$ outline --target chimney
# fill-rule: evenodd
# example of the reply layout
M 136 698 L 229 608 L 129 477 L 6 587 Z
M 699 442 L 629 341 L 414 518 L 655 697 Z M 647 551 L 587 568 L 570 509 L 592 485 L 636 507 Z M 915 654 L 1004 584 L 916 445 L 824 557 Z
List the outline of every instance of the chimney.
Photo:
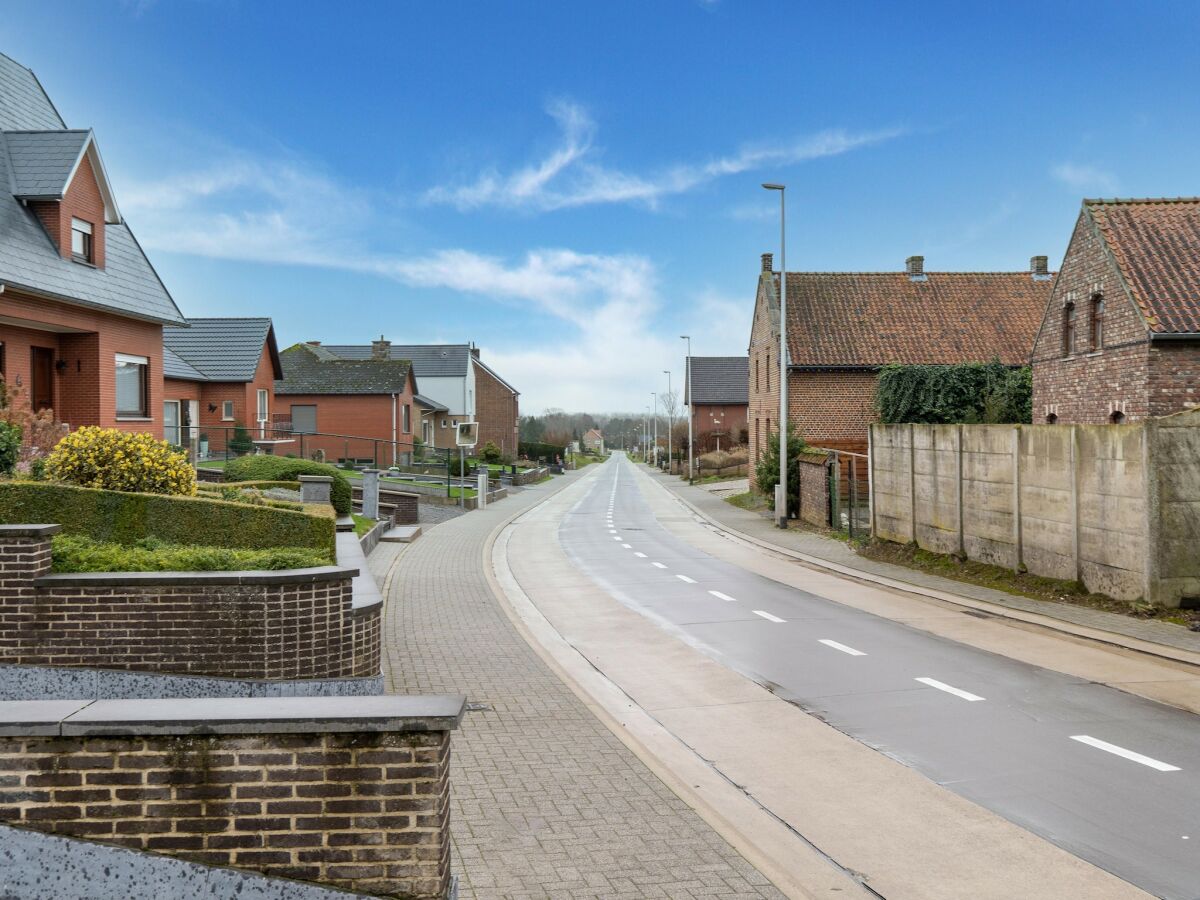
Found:
M 1032 277 L 1036 280 L 1041 280 L 1048 279 L 1050 275 L 1048 268 L 1048 257 L 1043 255 L 1031 257 L 1030 264 L 1030 270 Z
M 768 273 L 773 272 L 773 253 L 763 253 L 761 257 L 762 263 L 762 271 Z
M 307 341 L 306 343 L 311 346 L 320 346 L 322 342 L 318 341 Z
M 371 354 L 373 360 L 390 360 L 390 349 L 391 343 L 381 335 L 380 339 L 372 341 L 372 350 Z
M 924 269 L 924 257 L 919 255 L 916 255 L 906 258 L 906 272 L 911 280 L 926 280 Z

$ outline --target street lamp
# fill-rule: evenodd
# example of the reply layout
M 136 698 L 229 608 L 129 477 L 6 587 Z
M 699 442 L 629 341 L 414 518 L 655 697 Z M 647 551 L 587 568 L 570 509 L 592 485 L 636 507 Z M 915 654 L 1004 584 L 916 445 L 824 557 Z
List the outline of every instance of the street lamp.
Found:
M 780 200 L 780 337 L 779 360 L 780 367 L 779 386 L 780 403 L 779 422 L 779 483 L 777 487 L 775 509 L 778 528 L 788 528 L 787 497 L 787 425 L 788 419 L 787 396 L 787 345 L 786 341 L 787 313 L 785 214 L 785 185 L 774 183 L 762 183 L 764 189 L 778 191 Z
M 652 397 L 653 415 L 653 464 L 657 465 L 658 450 L 657 413 L 657 392 L 651 392 Z
M 664 402 L 664 407 L 667 413 L 668 420 L 667 425 L 668 459 L 668 474 L 671 474 L 672 458 L 672 444 L 673 414 L 672 409 L 666 406 L 666 402 Z M 670 399 L 673 405 L 674 399 L 671 390 L 671 374 L 667 369 L 662 372 L 667 375 L 668 385 L 668 391 L 666 397 Z
M 686 375 L 686 391 L 688 402 L 688 455 L 689 469 L 688 476 L 689 484 L 693 484 L 694 465 L 693 460 L 693 442 L 694 399 L 692 392 L 692 376 L 690 363 L 691 357 L 691 351 L 690 336 L 684 335 L 680 337 L 687 342 Z

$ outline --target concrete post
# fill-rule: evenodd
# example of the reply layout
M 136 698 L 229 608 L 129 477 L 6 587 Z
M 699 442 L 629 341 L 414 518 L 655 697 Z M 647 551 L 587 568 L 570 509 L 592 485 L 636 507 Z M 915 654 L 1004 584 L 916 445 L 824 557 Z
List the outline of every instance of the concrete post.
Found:
M 1071 428 L 1070 454 L 1071 500 L 1074 575 L 1075 581 L 1082 582 L 1080 538 L 1080 520 L 1079 451 L 1078 426 L 1073 424 Z
M 1020 573 L 1023 568 L 1020 478 L 1020 439 L 1021 433 L 1019 425 L 1013 425 L 1011 433 L 1012 461 L 1013 469 L 1013 496 L 1012 500 L 1014 555 L 1014 571 Z
M 965 531 L 963 493 L 963 446 L 964 434 L 963 427 L 960 423 L 956 428 L 956 493 L 958 544 L 958 555 L 962 558 L 966 558 L 965 543 Z
M 910 527 L 910 543 L 916 543 L 917 537 L 917 520 L 915 486 L 915 426 L 910 424 L 908 430 L 909 462 Z
M 1142 450 L 1145 526 L 1144 531 L 1146 543 L 1144 550 L 1144 560 L 1145 580 L 1142 599 L 1148 603 L 1159 604 L 1162 595 L 1160 579 L 1161 571 L 1159 550 L 1161 529 L 1161 502 L 1155 457 L 1158 427 L 1154 419 L 1147 419 L 1142 425 Z M 1177 600 L 1173 605 L 1179 605 Z
M 301 501 L 305 503 L 331 503 L 331 491 L 333 480 L 333 476 L 320 476 L 300 475 L 298 478 L 301 490 Z
M 867 476 L 869 533 L 872 538 L 875 534 L 875 510 L 873 484 L 874 479 L 873 470 L 874 466 L 873 437 L 874 425 L 868 425 L 868 444 L 867 448 L 868 466 Z
M 477 507 L 481 509 L 487 505 L 488 485 L 488 469 L 482 465 L 477 473 L 477 490 L 478 494 Z
M 374 469 L 365 469 L 362 473 L 362 513 L 364 517 L 371 519 L 379 519 L 380 470 Z

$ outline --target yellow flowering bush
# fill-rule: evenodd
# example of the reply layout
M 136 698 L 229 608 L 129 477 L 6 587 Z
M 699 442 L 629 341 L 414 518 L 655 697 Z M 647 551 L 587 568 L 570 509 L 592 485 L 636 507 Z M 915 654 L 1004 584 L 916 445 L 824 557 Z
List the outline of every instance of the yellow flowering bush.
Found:
M 172 448 L 170 444 L 145 433 L 131 433 L 112 428 L 85 426 L 67 435 L 53 449 L 46 460 L 45 473 L 50 479 L 86 487 L 120 491 L 194 496 L 197 492 L 195 471 L 189 463 L 185 454 Z

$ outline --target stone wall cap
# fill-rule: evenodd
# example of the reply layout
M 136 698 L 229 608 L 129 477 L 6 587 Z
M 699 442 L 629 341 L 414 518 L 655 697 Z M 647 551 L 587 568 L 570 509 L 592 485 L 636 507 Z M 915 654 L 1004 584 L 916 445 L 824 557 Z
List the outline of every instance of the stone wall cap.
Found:
M 119 736 L 159 735 L 392 732 L 449 731 L 459 725 L 467 699 L 461 695 L 383 695 L 355 697 L 287 697 L 22 701 L 0 701 L 0 735 Z
M 73 587 L 128 587 L 137 588 L 158 586 L 217 585 L 270 585 L 321 582 L 355 578 L 360 573 L 357 568 L 337 566 L 325 566 L 296 569 L 229 571 L 172 571 L 65 573 L 40 576 L 32 582 L 38 588 Z
M 332 484 L 334 480 L 333 476 L 301 475 L 299 475 L 297 480 L 303 483 L 325 483 Z
M 0 526 L 0 538 L 23 538 L 46 537 L 59 533 L 62 528 L 61 524 L 6 524 Z

